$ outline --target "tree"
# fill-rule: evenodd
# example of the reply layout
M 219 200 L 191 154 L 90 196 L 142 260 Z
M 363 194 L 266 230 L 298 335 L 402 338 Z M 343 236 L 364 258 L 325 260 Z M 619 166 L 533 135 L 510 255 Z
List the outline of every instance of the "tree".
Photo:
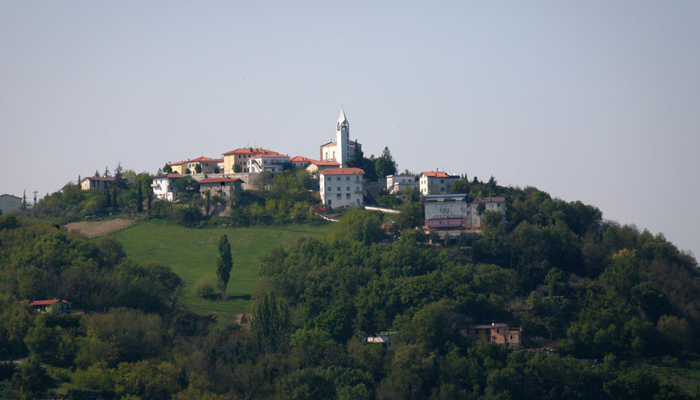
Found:
M 259 175 L 253 184 L 255 189 L 263 194 L 273 181 L 274 177 L 272 173 L 268 171 L 262 171 Z
M 143 200 L 141 183 L 139 181 L 137 189 L 137 210 L 139 214 L 141 214 L 143 210 Z
M 163 168 L 162 167 L 162 172 L 165 173 L 170 173 L 172 172 L 172 168 L 170 164 L 168 163 L 167 162 Z
M 197 174 L 201 174 L 202 172 L 202 168 L 200 163 L 197 163 L 195 167 L 195 171 Z
M 230 245 L 226 234 L 223 234 L 218 243 L 218 247 L 219 255 L 217 259 L 217 283 L 219 288 L 222 292 L 221 297 L 222 302 L 226 299 L 226 289 L 230 278 L 230 274 L 232 267 L 232 258 Z
M 100 177 L 100 174 L 98 170 L 96 170 L 94 177 Z
M 241 165 L 238 163 L 234 163 L 233 169 L 235 173 L 241 173 L 243 169 Z
M 24 190 L 23 199 L 20 208 L 23 210 L 27 210 L 27 202 L 26 193 L 26 189 Z
M 397 170 L 397 164 L 392 157 L 388 147 L 385 147 L 381 156 L 375 160 L 374 164 L 376 172 L 378 177 L 382 178 L 386 178 L 386 176 L 396 174 Z
M 210 189 L 206 189 L 205 194 L 205 207 L 206 215 L 210 215 L 209 214 L 211 207 L 211 194 Z
M 112 177 L 110 172 L 108 168 L 108 166 L 105 167 L 105 172 L 103 173 L 103 177 L 107 178 L 111 178 Z
M 152 197 L 150 193 L 149 193 L 147 197 L 147 199 L 148 215 L 150 216 L 152 200 Z

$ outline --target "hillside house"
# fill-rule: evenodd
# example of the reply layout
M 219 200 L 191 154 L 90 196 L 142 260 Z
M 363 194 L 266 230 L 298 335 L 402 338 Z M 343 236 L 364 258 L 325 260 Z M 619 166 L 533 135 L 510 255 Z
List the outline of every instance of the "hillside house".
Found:
M 479 213 L 480 205 L 483 204 L 484 211 L 500 211 L 503 216 L 503 220 L 505 223 L 505 198 L 501 197 L 473 198 L 466 194 L 442 194 L 438 195 L 428 195 L 424 197 L 425 226 L 424 227 L 427 232 L 435 231 L 439 233 L 448 233 L 453 236 L 459 234 L 463 231 L 477 231 L 481 229 L 481 224 L 483 215 Z
M 286 157 L 285 163 L 289 161 L 289 157 L 273 151 L 261 148 L 254 148 L 250 147 L 248 148 L 241 148 L 230 151 L 223 154 L 223 165 L 224 163 L 223 172 L 225 174 L 231 174 L 235 173 L 234 168 L 234 164 L 240 164 L 242 173 L 255 172 L 251 170 L 250 163 L 251 159 L 255 159 L 265 155 L 277 155 L 283 158 Z
M 34 301 L 29 304 L 29 306 L 34 312 L 39 313 L 51 313 L 53 314 L 70 313 L 72 309 L 72 303 L 64 300 L 52 299 L 54 300 L 44 300 Z
M 462 333 L 475 338 L 482 336 L 491 343 L 496 344 L 514 346 L 521 346 L 523 338 L 523 330 L 521 326 L 519 329 L 510 329 L 509 325 L 504 323 L 493 323 L 490 325 L 471 325 Z
M 167 173 L 153 177 L 153 182 L 151 186 L 152 187 L 154 196 L 159 200 L 164 200 L 173 202 L 178 200 L 177 189 L 175 183 L 184 176 L 177 173 Z
M 111 185 L 113 179 L 102 177 L 88 177 L 81 180 L 80 184 L 81 190 L 88 190 L 97 189 L 104 190 L 108 189 Z
M 243 182 L 241 179 L 223 177 L 225 178 L 209 178 L 199 181 L 200 187 L 200 192 L 203 198 L 207 189 L 210 190 L 210 195 L 222 195 L 227 197 L 231 196 L 232 191 L 234 196 L 240 198 L 242 191 L 241 187 Z
M 419 188 L 419 183 L 414 175 L 388 175 L 386 178 L 386 188 L 389 193 L 393 194 L 397 194 L 410 189 L 414 188 Z
M 445 194 L 450 193 L 450 189 L 454 181 L 460 178 L 458 175 L 450 175 L 444 172 L 438 172 L 422 172 L 419 176 L 419 187 L 421 194 L 425 195 L 434 194 Z
M 319 181 L 320 187 L 320 192 L 322 203 L 329 208 L 337 208 L 353 206 L 360 206 L 364 204 L 364 195 L 363 182 L 364 170 L 357 168 L 336 168 L 322 170 Z
M 7 214 L 13 211 L 19 210 L 21 206 L 23 199 L 19 197 L 8 194 L 0 195 L 0 210 L 3 214 Z

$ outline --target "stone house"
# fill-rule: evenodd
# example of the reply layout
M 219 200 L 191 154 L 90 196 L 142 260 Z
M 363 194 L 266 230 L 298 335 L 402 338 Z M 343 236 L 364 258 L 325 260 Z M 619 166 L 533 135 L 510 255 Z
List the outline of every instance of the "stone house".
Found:
M 475 338 L 482 336 L 491 343 L 496 344 L 514 346 L 522 346 L 523 334 L 522 326 L 518 329 L 510 329 L 509 325 L 504 323 L 493 323 L 489 325 L 471 325 L 464 331 L 462 333 Z

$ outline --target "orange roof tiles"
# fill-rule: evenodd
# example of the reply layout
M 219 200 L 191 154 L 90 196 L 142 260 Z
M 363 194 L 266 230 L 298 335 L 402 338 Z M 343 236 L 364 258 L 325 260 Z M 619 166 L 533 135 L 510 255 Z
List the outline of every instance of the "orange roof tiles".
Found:
M 421 174 L 428 177 L 447 178 L 452 177 L 452 176 L 444 172 L 422 172 Z
M 53 299 L 55 300 L 44 300 L 34 301 L 29 304 L 30 306 L 34 306 L 47 305 L 53 304 L 57 302 L 62 302 L 67 303 L 67 301 L 63 300 Z

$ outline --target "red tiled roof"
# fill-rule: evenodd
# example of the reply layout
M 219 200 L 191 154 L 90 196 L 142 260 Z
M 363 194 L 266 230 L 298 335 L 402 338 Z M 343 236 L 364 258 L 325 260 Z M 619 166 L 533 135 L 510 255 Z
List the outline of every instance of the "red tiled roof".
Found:
M 333 161 L 311 161 L 311 163 L 317 166 L 322 166 L 337 167 L 341 166 L 341 164 L 337 162 Z
M 362 175 L 365 173 L 362 169 L 356 168 L 335 168 L 333 169 L 324 169 L 320 174 L 327 175 Z
M 292 158 L 290 158 L 291 163 L 292 162 L 315 162 L 315 160 L 300 156 L 296 156 Z
M 211 183 L 231 182 L 239 181 L 242 179 L 236 178 L 206 178 L 208 179 L 204 179 L 199 182 L 200 184 Z
M 204 156 L 186 161 L 187 162 L 209 162 L 207 161 L 216 162 L 223 161 L 223 159 L 213 159 L 206 157 L 202 157 Z
M 444 172 L 422 172 L 421 174 L 428 177 L 448 178 L 452 177 L 452 176 Z
M 29 304 L 30 306 L 34 306 L 47 305 L 53 304 L 57 302 L 62 302 L 67 303 L 67 301 L 63 300 L 53 299 L 55 300 L 46 300 L 34 301 Z
M 320 146 L 321 147 L 333 146 L 337 145 L 337 142 L 330 142 Z
M 265 149 L 259 148 L 239 148 L 222 154 L 224 155 L 239 154 L 255 154 L 267 152 L 271 152 L 270 151 Z
M 181 162 L 170 163 L 171 166 L 180 165 L 182 165 L 186 163 L 188 161 L 179 161 Z

